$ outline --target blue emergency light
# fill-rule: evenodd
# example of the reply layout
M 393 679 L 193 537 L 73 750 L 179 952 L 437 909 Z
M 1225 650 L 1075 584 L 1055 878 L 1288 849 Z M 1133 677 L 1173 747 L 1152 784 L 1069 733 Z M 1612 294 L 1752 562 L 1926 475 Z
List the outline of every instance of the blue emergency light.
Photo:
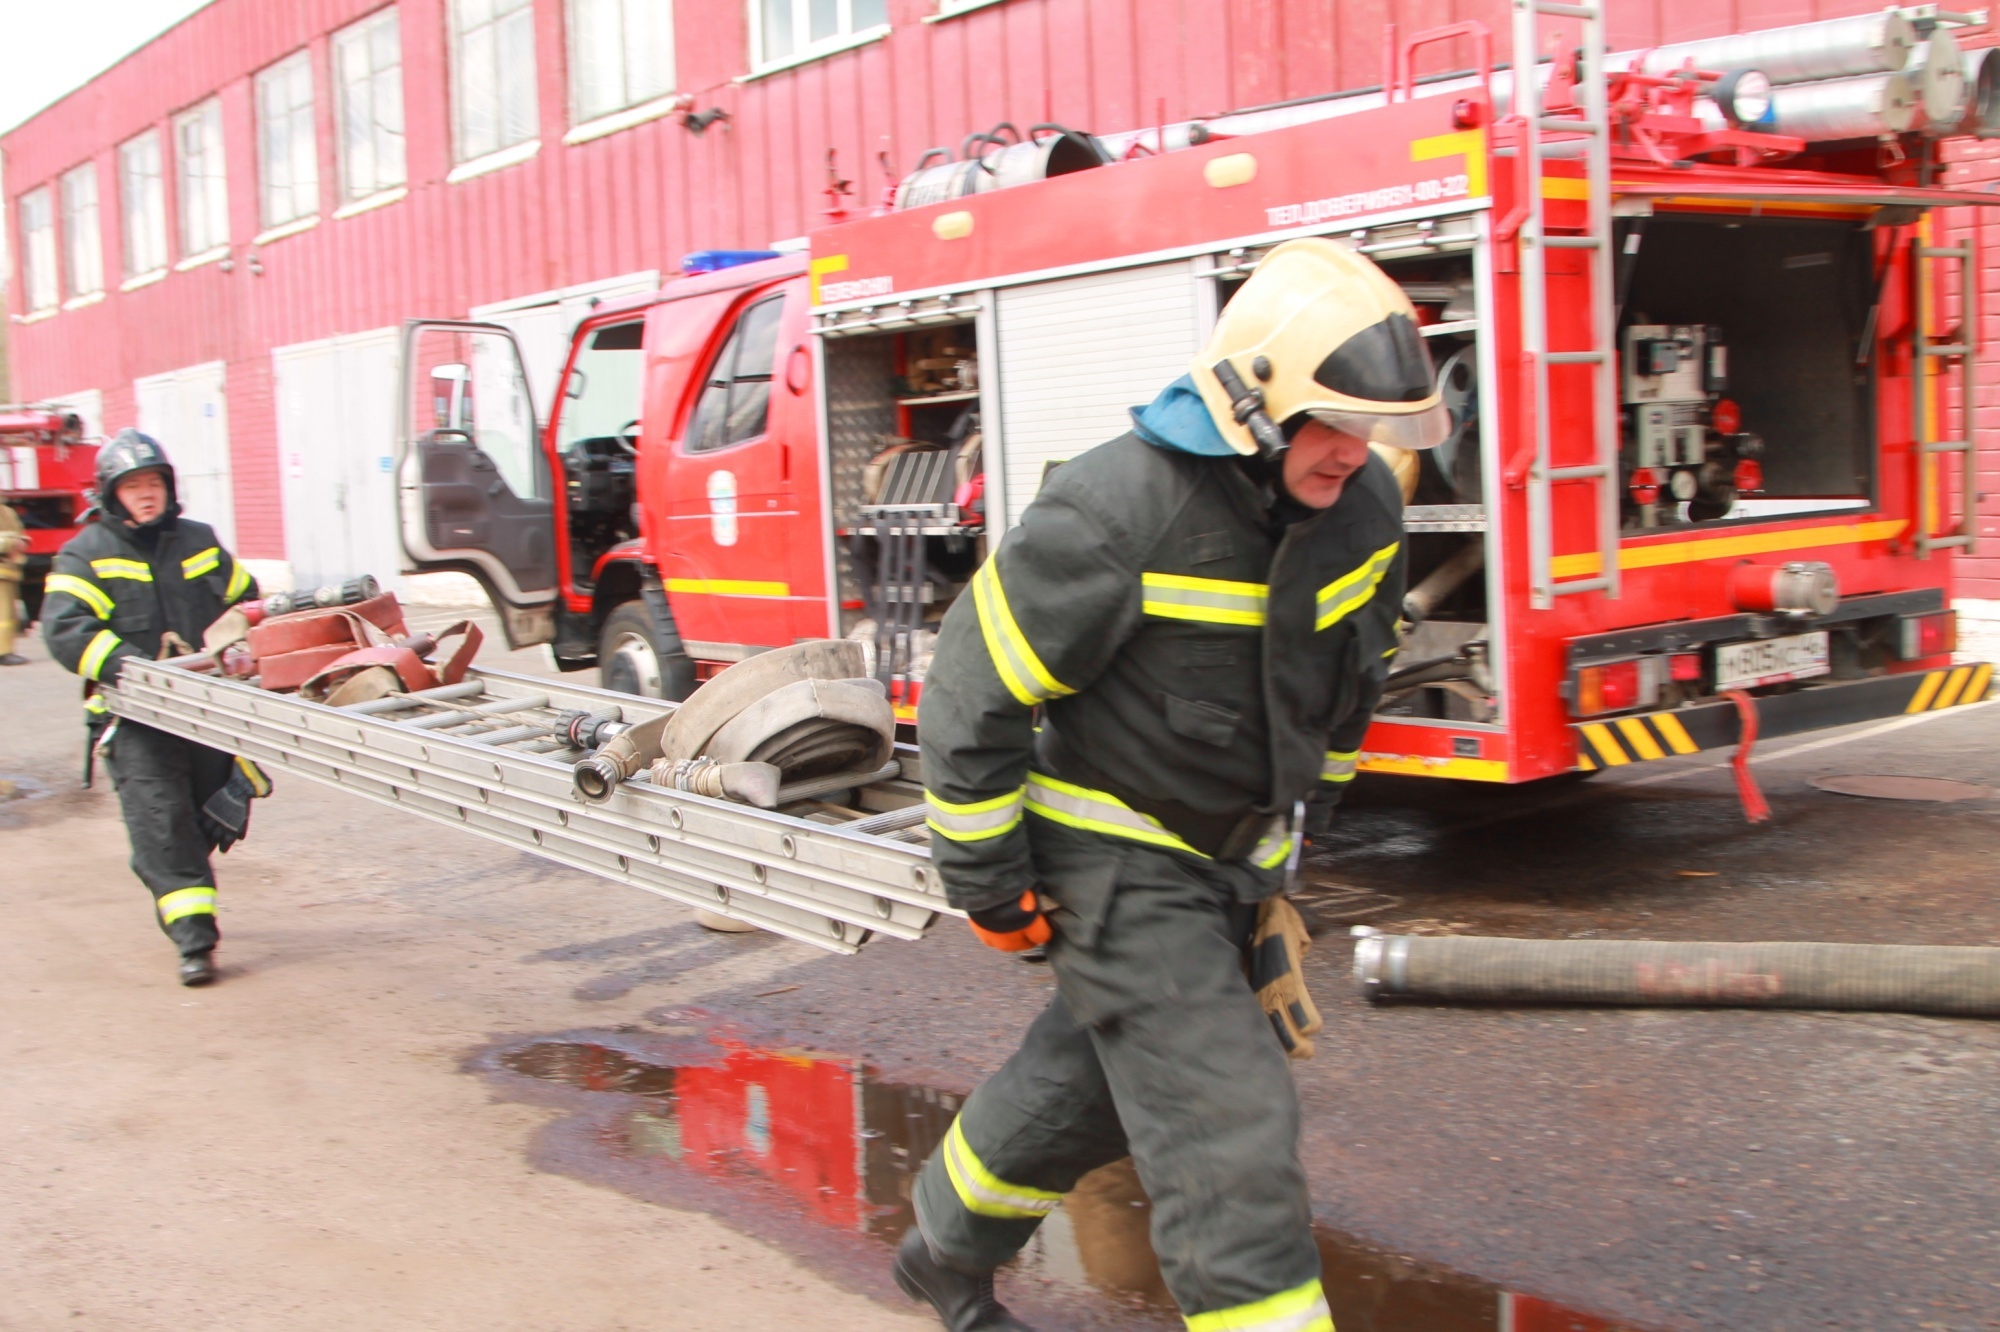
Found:
M 780 252 L 772 250 L 737 250 L 716 249 L 693 252 L 684 257 L 681 270 L 686 275 L 714 272 L 737 266 L 780 257 Z

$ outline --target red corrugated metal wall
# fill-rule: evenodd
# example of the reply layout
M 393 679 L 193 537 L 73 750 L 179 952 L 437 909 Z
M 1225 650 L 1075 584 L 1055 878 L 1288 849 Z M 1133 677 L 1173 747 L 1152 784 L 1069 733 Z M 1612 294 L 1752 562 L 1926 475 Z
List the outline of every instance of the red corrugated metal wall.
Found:
M 1495 0 L 1006 0 L 931 24 L 937 0 L 889 0 L 892 33 L 882 41 L 765 77 L 739 82 L 749 65 L 747 5 L 739 0 L 681 0 L 675 5 L 678 87 L 732 117 L 698 137 L 669 117 L 570 148 L 563 0 L 535 0 L 542 151 L 531 161 L 461 183 L 446 183 L 450 162 L 445 0 L 400 0 L 409 197 L 386 207 L 337 221 L 329 33 L 381 7 L 379 0 L 219 0 L 0 141 L 6 157 L 7 227 L 18 241 L 17 196 L 87 159 L 98 161 L 109 296 L 101 303 L 14 328 L 15 389 L 24 396 L 102 389 L 109 429 L 134 422 L 133 379 L 211 359 L 226 361 L 241 553 L 253 557 L 283 557 L 270 348 L 644 269 L 672 270 L 686 250 L 754 246 L 803 233 L 820 218 L 829 148 L 866 209 L 886 184 L 877 153 L 904 170 L 922 150 L 996 123 L 1053 119 L 1099 133 L 1379 82 L 1386 23 L 1405 33 L 1473 17 L 1492 25 L 1504 52 L 1509 5 Z M 234 265 L 210 264 L 121 295 L 115 145 L 216 93 L 223 99 Z M 321 223 L 260 248 L 250 78 L 260 68 L 306 46 L 312 48 L 321 144 Z M 1869 11 L 1869 0 L 1609 0 L 1615 49 Z M 1463 62 L 1463 54 L 1436 49 L 1424 68 Z

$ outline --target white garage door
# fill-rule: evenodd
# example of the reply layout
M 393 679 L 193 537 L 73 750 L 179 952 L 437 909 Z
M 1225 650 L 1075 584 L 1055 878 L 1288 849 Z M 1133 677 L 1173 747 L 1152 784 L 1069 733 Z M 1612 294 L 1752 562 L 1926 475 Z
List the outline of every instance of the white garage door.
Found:
M 229 444 L 223 361 L 213 361 L 134 380 L 139 429 L 160 441 L 175 465 L 178 500 L 189 517 L 213 526 L 225 548 L 235 549 L 233 470 Z
M 1186 369 L 1198 345 L 1198 286 L 1191 263 L 1184 261 L 1001 290 L 997 308 L 1003 453 L 1009 526 L 1037 493 L 1047 464 L 1068 459 L 1129 429 L 1129 408 L 1145 404 Z
M 649 270 L 472 308 L 467 316 L 473 320 L 496 323 L 510 329 L 519 344 L 538 416 L 545 423 L 550 413 L 557 381 L 568 356 L 570 337 L 577 324 L 601 302 L 656 290 L 661 285 L 658 270 Z
M 278 348 L 273 351 L 282 495 L 287 552 L 296 585 L 308 589 L 367 573 L 376 576 L 385 587 L 400 589 L 394 468 L 398 383 L 398 329 L 388 329 Z

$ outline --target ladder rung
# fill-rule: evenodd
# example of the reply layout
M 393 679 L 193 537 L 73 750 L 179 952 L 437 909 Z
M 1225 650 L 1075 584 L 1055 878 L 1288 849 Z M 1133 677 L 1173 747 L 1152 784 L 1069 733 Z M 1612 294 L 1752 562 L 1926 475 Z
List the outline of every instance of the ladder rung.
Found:
M 1543 242 L 1545 247 L 1553 249 L 1597 249 L 1601 243 L 1596 236 L 1544 236 Z
M 1590 578 L 1551 583 L 1549 593 L 1554 596 L 1570 595 L 1593 591 L 1609 590 L 1611 586 L 1610 579 L 1601 576 Z
M 1547 16 L 1591 20 L 1596 20 L 1599 16 L 1598 6 L 1560 3 L 1555 0 L 1536 0 L 1534 7 L 1536 13 Z
M 1925 441 L 1921 443 L 1922 451 L 1927 454 L 1939 454 L 1963 452 L 1972 447 L 1971 441 L 1965 440 L 1950 440 L 1946 441 Z
M 1601 463 L 1548 468 L 1547 477 L 1550 482 L 1607 478 L 1611 470 L 1608 465 Z
M 1572 352 L 1546 352 L 1543 357 L 1545 364 L 1553 365 L 1600 364 L 1606 360 L 1606 354 L 1601 351 L 1576 351 Z
M 1964 259 L 1972 257 L 1969 247 L 1961 246 L 1928 246 L 1919 248 L 1919 256 L 1933 258 L 1957 258 Z
M 1934 549 L 1964 547 L 1970 547 L 1974 541 L 1970 535 L 1961 533 L 1956 535 L 1948 536 L 1933 536 L 1919 539 L 1929 548 Z
M 1969 354 L 1971 350 L 1969 345 L 1961 343 L 1951 344 L 1924 346 L 1923 355 L 1937 357 L 1950 357 L 1963 356 Z
M 1567 133 L 1590 136 L 1594 136 L 1602 133 L 1602 126 L 1596 122 L 1552 117 L 1544 117 L 1537 120 L 1538 127 L 1545 133 Z

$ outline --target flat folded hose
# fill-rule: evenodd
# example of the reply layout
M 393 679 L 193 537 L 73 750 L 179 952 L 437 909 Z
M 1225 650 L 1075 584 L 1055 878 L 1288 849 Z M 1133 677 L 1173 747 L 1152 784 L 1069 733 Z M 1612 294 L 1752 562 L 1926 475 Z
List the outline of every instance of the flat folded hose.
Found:
M 1353 976 L 1369 1000 L 1399 997 L 1447 1002 L 1679 1005 L 1861 1010 L 1984 1016 L 2000 1015 L 2000 948 L 1818 943 L 1735 943 L 1596 940 L 1539 940 L 1483 937 L 1387 935 L 1358 926 Z

